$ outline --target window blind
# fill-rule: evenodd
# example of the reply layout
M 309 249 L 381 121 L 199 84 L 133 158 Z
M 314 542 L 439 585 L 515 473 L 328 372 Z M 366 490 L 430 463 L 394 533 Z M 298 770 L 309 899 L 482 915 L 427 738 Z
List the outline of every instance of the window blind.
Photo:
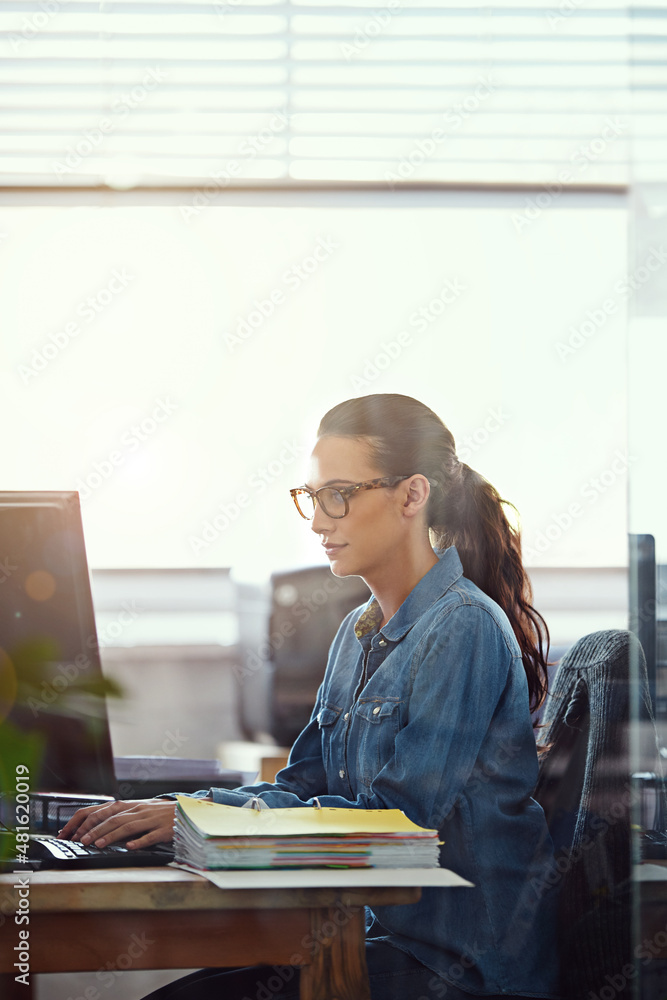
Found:
M 417 182 L 528 184 L 620 184 L 627 183 L 632 113 L 645 164 L 665 168 L 664 92 L 666 83 L 667 7 L 647 5 L 632 12 L 614 0 L 556 0 L 551 6 L 520 0 L 513 5 L 443 6 L 432 0 L 332 3 L 321 0 L 210 0 L 117 0 L 97 3 L 86 0 L 5 0 L 0 7 L 0 184 L 7 186 L 178 186 L 370 181 L 393 186 Z

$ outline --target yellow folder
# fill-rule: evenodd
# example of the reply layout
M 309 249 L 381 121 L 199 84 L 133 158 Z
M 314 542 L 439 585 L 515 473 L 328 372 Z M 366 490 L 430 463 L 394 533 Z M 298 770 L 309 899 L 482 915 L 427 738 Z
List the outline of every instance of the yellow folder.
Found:
M 237 807 L 184 796 L 177 796 L 178 805 L 184 819 L 205 837 L 294 836 L 326 836 L 366 834 L 390 836 L 431 837 L 438 831 L 423 828 L 413 823 L 400 809 L 381 809 L 371 810 L 332 807 L 262 808 Z

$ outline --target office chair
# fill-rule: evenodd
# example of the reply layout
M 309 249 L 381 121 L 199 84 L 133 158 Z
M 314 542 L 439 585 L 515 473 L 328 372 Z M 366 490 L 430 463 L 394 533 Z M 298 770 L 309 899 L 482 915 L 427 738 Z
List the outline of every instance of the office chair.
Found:
M 581 638 L 563 658 L 548 698 L 539 741 L 550 748 L 542 758 L 535 797 L 544 808 L 556 852 L 559 894 L 559 949 L 561 957 L 562 996 L 570 1000 L 598 996 L 613 976 L 632 961 L 631 813 L 632 793 L 629 739 L 630 704 L 634 721 L 637 715 L 647 724 L 643 730 L 654 733 L 654 753 L 657 759 L 657 743 L 649 696 L 644 655 L 637 638 L 630 632 L 606 629 Z M 632 982 L 614 993 L 618 997 L 631 996 Z
M 327 565 L 274 574 L 271 578 L 272 598 L 269 631 L 272 648 L 269 665 L 271 673 L 271 709 L 270 732 L 279 743 L 290 747 L 308 721 L 326 668 L 329 647 L 342 621 L 349 612 L 369 600 L 370 592 L 364 581 L 357 577 L 335 578 Z M 285 641 L 277 643 L 275 637 L 283 635 Z
M 326 668 L 329 647 L 345 614 L 369 600 L 370 592 L 364 582 L 357 577 L 335 578 L 327 565 L 274 573 L 271 578 L 271 592 L 268 624 L 262 619 L 262 640 L 243 650 L 241 659 L 250 666 L 244 670 L 240 687 L 240 722 L 247 739 L 273 738 L 280 746 L 290 747 L 308 721 Z

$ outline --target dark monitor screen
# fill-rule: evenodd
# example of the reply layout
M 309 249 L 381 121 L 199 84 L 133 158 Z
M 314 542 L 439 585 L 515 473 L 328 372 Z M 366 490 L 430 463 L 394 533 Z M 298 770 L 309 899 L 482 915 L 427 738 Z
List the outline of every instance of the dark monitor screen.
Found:
M 2 789 L 11 792 L 10 757 L 20 764 L 21 753 L 30 761 L 30 788 L 32 792 L 47 791 L 113 794 L 116 789 L 102 675 L 78 497 L 77 492 L 0 492 L 0 747 L 3 751 Z
M 664 698 L 657 698 L 656 685 L 657 663 L 657 573 L 654 535 L 648 534 L 629 534 L 629 629 L 635 633 L 641 644 L 646 660 L 647 677 L 653 710 L 658 717 L 664 718 Z

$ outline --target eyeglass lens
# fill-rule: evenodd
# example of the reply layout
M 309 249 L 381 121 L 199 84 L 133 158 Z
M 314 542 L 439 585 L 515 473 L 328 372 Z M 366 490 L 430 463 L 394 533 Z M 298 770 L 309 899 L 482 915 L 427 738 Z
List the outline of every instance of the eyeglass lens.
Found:
M 303 491 L 296 494 L 297 504 L 302 515 L 309 520 L 313 518 L 316 505 L 319 501 L 325 514 L 334 518 L 344 516 L 345 512 L 345 500 L 339 491 L 333 488 L 324 487 L 317 491 L 317 495 Z
M 324 488 L 319 491 L 318 497 L 324 511 L 327 515 L 335 518 L 344 515 L 345 511 L 345 502 L 344 498 L 338 490 L 331 488 Z

